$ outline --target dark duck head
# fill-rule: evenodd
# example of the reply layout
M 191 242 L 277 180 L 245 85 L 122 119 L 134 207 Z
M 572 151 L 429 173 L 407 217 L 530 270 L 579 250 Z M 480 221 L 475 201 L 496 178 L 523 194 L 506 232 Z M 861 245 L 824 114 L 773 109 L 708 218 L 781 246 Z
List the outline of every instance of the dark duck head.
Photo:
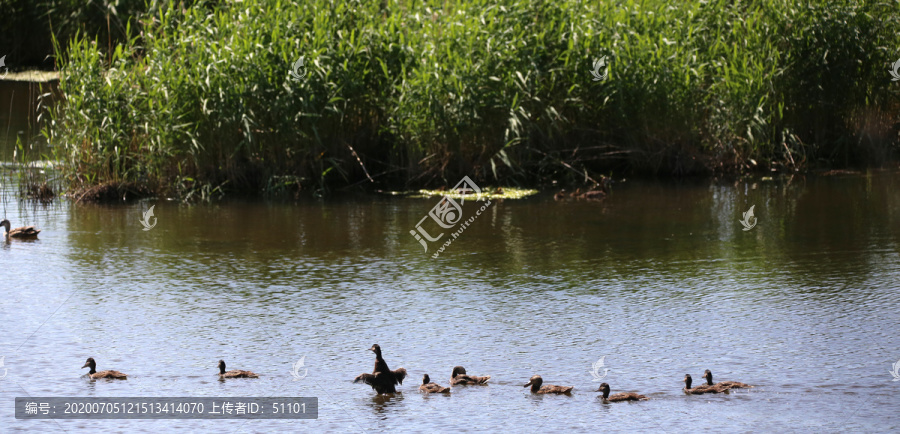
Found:
M 602 395 L 603 399 L 608 399 L 609 397 L 610 392 L 610 388 L 608 384 L 606 383 L 601 383 L 599 387 L 598 391 L 602 392 Z

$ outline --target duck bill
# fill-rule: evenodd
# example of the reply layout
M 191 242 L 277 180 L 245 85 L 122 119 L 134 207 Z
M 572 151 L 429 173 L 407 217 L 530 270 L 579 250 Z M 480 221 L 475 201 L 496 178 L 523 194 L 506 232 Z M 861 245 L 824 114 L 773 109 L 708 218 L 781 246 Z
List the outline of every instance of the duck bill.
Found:
M 86 363 L 81 367 L 83 368 L 81 369 L 86 368 L 90 366 L 90 363 Z
M 533 381 L 529 381 L 528 383 L 523 386 L 524 387 L 528 387 L 532 385 L 533 383 Z

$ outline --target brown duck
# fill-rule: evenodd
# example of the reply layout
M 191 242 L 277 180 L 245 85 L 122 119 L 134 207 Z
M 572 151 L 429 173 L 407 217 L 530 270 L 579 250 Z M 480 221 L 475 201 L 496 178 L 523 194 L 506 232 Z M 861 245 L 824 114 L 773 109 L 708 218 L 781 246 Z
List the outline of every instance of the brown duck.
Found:
M 452 371 L 450 382 L 451 386 L 458 385 L 485 385 L 492 376 L 471 376 L 467 375 L 465 368 L 461 366 L 455 366 Z
M 599 183 L 595 184 L 592 189 L 581 194 L 577 195 L 577 199 L 590 200 L 601 200 L 608 196 L 610 191 L 611 178 L 603 177 Z
M 218 362 L 219 373 L 219 377 L 223 379 L 226 378 L 258 378 L 258 375 L 250 371 L 242 370 L 236 370 L 226 371 L 226 365 L 223 359 Z
M 638 394 L 633 392 L 619 393 L 610 396 L 610 386 L 606 383 L 601 383 L 598 391 L 602 392 L 602 396 L 604 401 L 612 402 L 633 401 L 640 401 L 649 400 L 646 396 Z
M 722 393 L 729 389 L 728 388 L 716 386 L 700 385 L 694 388 L 691 388 L 692 383 L 692 379 L 690 375 L 686 373 L 684 380 L 685 386 L 683 390 L 686 394 L 695 394 L 718 393 Z
M 41 231 L 32 226 L 21 227 L 13 229 L 10 229 L 11 225 L 9 221 L 4 219 L 0 222 L 0 226 L 5 227 L 5 236 L 9 238 L 28 239 L 32 239 L 37 238 L 37 236 Z
M 451 388 L 447 387 L 443 387 L 435 383 L 432 383 L 428 374 L 425 374 L 423 377 L 422 385 L 419 386 L 419 390 L 428 393 L 449 393 Z
M 381 348 L 378 344 L 374 344 L 369 350 L 374 352 L 376 356 L 375 366 L 372 374 L 364 373 L 357 376 L 353 382 L 356 383 L 361 381 L 371 386 L 378 394 L 395 393 L 396 391 L 395 385 L 401 384 L 407 373 L 406 369 L 401 368 L 391 371 L 382 356 Z
M 713 377 L 711 371 L 707 369 L 704 373 L 703 377 L 707 382 L 707 386 L 723 387 L 728 389 L 741 388 L 750 388 L 755 387 L 744 383 L 732 381 L 726 381 L 713 384 Z
M 81 368 L 89 367 L 90 369 L 87 375 L 92 379 L 101 379 L 105 378 L 112 379 L 127 379 L 127 375 L 115 370 L 96 371 L 96 363 L 93 358 L 89 357 L 86 362 Z
M 573 386 L 542 385 L 542 378 L 538 375 L 533 375 L 530 379 L 528 383 L 523 386 L 524 387 L 531 386 L 531 393 L 536 394 L 570 394 L 573 389 Z

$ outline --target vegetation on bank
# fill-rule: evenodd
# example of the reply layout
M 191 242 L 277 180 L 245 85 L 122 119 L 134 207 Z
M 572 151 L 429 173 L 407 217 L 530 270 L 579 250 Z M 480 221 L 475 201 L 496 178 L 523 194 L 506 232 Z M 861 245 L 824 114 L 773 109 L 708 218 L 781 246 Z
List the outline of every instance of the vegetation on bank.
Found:
M 452 185 L 464 174 L 481 183 L 537 186 L 553 181 L 576 183 L 606 173 L 686 174 L 880 165 L 895 160 L 900 149 L 900 83 L 891 81 L 890 64 L 900 56 L 900 2 L 841 0 L 819 4 L 796 0 L 669 2 L 583 2 L 575 0 L 367 1 L 312 0 L 298 4 L 282 0 L 246 0 L 187 7 L 175 2 L 155 2 L 127 28 L 120 43 L 113 44 L 79 33 L 58 56 L 65 103 L 56 107 L 45 130 L 72 190 L 122 184 L 168 195 L 206 197 L 225 191 L 318 192 L 347 187 L 404 188 Z M 591 71 L 602 56 L 606 56 L 608 77 L 596 82 Z M 302 79 L 292 78 L 292 66 L 303 57 Z

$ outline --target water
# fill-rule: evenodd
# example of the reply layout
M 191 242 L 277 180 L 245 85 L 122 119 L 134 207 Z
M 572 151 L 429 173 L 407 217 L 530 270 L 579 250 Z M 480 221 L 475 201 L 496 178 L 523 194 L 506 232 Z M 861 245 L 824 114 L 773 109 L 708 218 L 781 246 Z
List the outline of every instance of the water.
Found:
M 4 274 L 0 313 L 0 356 L 5 356 L 0 382 L 0 424 L 4 431 L 77 432 L 164 432 L 385 431 L 667 431 L 888 431 L 900 428 L 895 398 L 900 386 L 889 372 L 900 356 L 900 339 L 897 335 L 900 261 L 900 173 L 872 172 L 856 176 L 758 179 L 730 184 L 626 181 L 605 202 L 555 202 L 548 194 L 517 201 L 496 201 L 436 260 L 408 233 L 438 200 L 361 196 L 297 202 L 235 201 L 190 207 L 158 200 L 113 206 L 76 205 L 63 201 L 44 206 L 10 200 L 8 183 L 2 211 L 15 225 L 34 224 L 43 229 L 39 241 L 5 243 L 0 251 Z M 318 420 L 278 421 L 19 421 L 12 416 L 15 396 L 316 396 L 320 404 Z M 404 367 L 411 373 L 395 398 L 376 398 L 370 387 L 350 382 L 357 374 L 372 371 L 371 344 L 379 343 L 391 368 Z M 493 375 L 489 387 L 455 388 L 450 396 L 422 396 L 416 389 L 423 373 L 444 386 L 454 365 L 464 365 L 471 375 Z M 698 383 L 704 369 L 711 369 L 717 381 L 736 380 L 758 387 L 721 395 L 684 396 L 680 390 L 686 372 Z M 603 380 L 616 391 L 639 391 L 652 399 L 641 403 L 601 404 L 590 366 L 604 356 Z M 531 396 L 522 386 L 536 373 L 548 383 L 575 386 L 573 396 Z M 81 367 L 88 355 L 97 358 L 98 369 L 117 369 L 130 375 L 127 381 L 85 381 Z M 225 359 L 230 369 L 253 369 L 261 379 L 216 381 L 216 361 Z M 745 232 L 737 220 L 753 204 L 758 225 Z M 152 204 L 158 221 L 153 230 L 142 231 L 141 214 Z M 307 377 L 295 382 L 290 367 L 303 356 Z

